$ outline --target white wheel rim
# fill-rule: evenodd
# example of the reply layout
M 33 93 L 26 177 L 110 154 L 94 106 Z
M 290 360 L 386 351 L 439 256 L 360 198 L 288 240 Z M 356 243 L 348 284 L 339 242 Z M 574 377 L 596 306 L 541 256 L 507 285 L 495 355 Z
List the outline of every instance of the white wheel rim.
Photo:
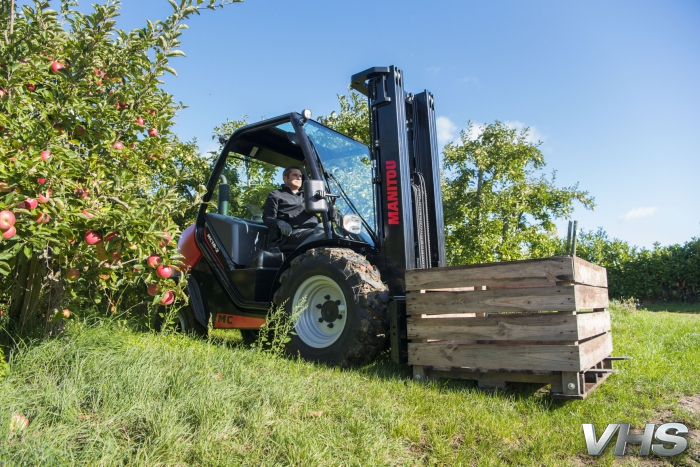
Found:
M 336 282 L 327 276 L 317 275 L 308 278 L 303 282 L 294 295 L 292 303 L 292 312 L 300 313 L 295 329 L 297 336 L 307 345 L 313 348 L 325 348 L 336 342 L 344 330 L 347 319 L 347 308 L 345 296 Z M 307 300 L 302 310 L 297 309 L 304 296 Z

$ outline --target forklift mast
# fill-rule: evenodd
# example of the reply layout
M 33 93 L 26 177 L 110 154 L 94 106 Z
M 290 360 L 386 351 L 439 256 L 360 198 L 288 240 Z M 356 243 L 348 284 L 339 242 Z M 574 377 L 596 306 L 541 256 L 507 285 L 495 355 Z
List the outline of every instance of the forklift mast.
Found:
M 445 240 L 439 165 L 433 96 L 427 91 L 414 95 L 404 91 L 402 71 L 392 66 L 388 67 L 374 67 L 352 76 L 351 87 L 368 97 L 370 112 L 370 124 L 371 150 L 375 171 L 374 184 L 378 201 L 379 214 L 380 260 L 391 273 L 387 278 L 390 294 L 402 297 L 405 293 L 405 270 L 445 266 Z
M 398 362 L 406 361 L 405 293 L 405 270 L 445 267 L 445 242 L 439 159 L 433 97 L 427 90 L 415 95 L 405 92 L 402 71 L 393 66 L 370 68 L 351 77 L 351 87 L 367 97 L 370 111 L 370 145 L 374 169 L 374 183 L 378 205 L 380 251 L 377 260 L 382 267 L 391 296 L 390 313 L 392 358 Z

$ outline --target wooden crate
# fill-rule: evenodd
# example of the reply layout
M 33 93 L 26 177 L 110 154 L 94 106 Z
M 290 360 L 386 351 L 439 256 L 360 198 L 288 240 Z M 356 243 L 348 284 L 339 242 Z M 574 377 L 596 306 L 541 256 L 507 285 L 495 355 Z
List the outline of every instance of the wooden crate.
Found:
M 552 396 L 583 398 L 614 371 L 611 364 L 612 341 L 605 269 L 575 257 L 566 256 L 532 260 L 406 271 L 408 359 L 417 379 L 429 377 L 476 379 L 482 388 L 503 388 L 506 382 L 535 382 L 552 384 Z

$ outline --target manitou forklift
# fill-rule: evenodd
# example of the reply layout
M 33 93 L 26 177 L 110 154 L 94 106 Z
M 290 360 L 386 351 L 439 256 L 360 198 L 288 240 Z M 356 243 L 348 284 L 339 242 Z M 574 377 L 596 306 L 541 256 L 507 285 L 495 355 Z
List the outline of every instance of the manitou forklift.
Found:
M 371 143 L 369 147 L 313 120 L 309 111 L 291 113 L 242 127 L 228 138 L 210 176 L 195 225 L 185 230 L 178 246 L 189 272 L 188 289 L 190 304 L 179 312 L 179 325 L 184 331 L 206 334 L 210 317 L 214 328 L 240 329 L 246 342 L 254 340 L 271 307 L 284 305 L 289 313 L 303 305 L 287 350 L 309 360 L 344 366 L 363 364 L 372 360 L 390 338 L 393 360 L 406 362 L 405 313 L 405 270 L 445 266 L 445 240 L 433 96 L 427 91 L 417 94 L 405 93 L 402 71 L 393 66 L 371 68 L 352 76 L 351 87 L 369 98 Z M 286 246 L 277 229 L 264 225 L 258 213 L 247 219 L 228 216 L 229 189 L 222 174 L 234 164 L 233 158 L 263 162 L 283 168 L 294 166 L 302 167 L 305 210 L 321 218 L 312 236 L 298 246 Z M 218 209 L 215 213 L 208 203 L 218 189 Z

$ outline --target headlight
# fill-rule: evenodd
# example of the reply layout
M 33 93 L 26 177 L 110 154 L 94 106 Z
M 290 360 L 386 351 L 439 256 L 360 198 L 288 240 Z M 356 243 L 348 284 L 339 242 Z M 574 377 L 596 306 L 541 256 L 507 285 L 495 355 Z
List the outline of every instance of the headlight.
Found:
M 352 234 L 358 234 L 361 232 L 362 222 L 360 216 L 353 214 L 346 214 L 343 218 L 342 226 L 345 231 Z

